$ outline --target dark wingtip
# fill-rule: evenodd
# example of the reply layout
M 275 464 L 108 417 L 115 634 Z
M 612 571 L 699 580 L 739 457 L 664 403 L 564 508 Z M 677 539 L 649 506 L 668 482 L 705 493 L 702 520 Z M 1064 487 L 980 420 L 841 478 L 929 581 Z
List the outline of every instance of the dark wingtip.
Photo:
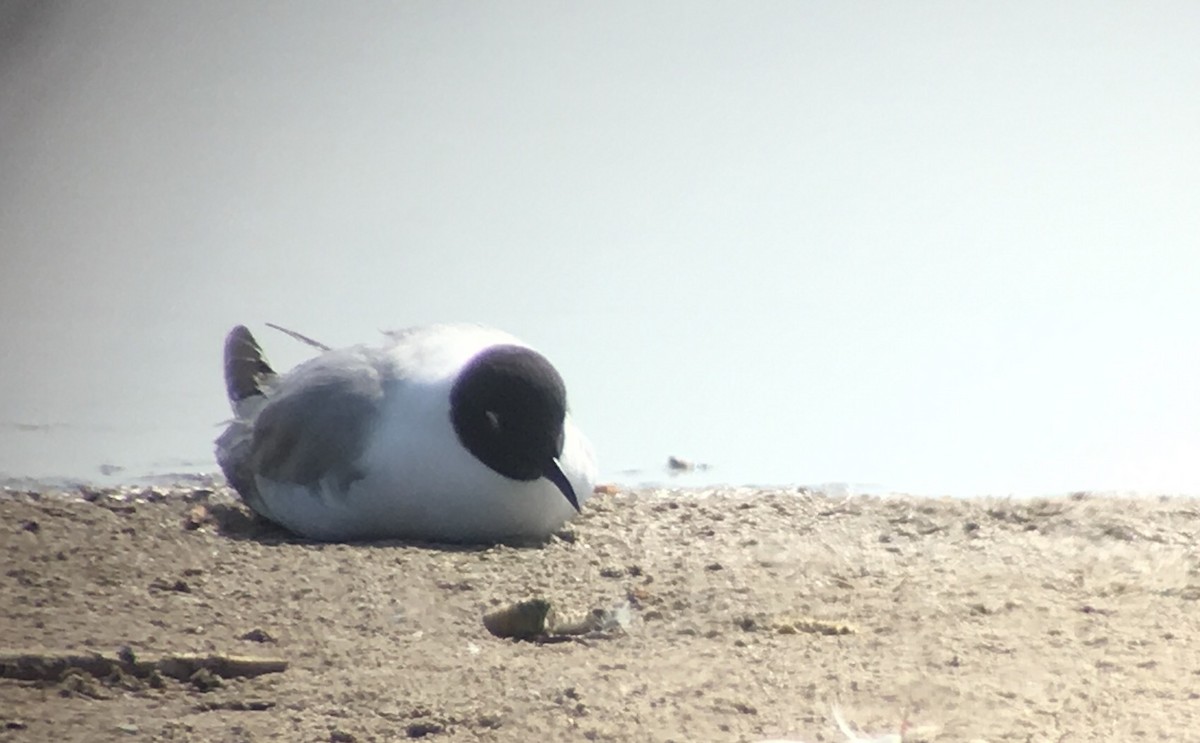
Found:
M 274 371 L 266 361 L 261 348 L 251 333 L 245 326 L 237 325 L 227 335 L 224 348 L 224 368 L 227 393 L 231 402 L 236 403 L 249 397 L 261 394 L 263 382 L 276 375 Z
M 567 500 L 577 512 L 581 512 L 581 508 L 577 496 L 573 487 L 563 472 L 557 459 L 551 459 L 547 465 L 543 474 L 549 480 L 559 489 Z

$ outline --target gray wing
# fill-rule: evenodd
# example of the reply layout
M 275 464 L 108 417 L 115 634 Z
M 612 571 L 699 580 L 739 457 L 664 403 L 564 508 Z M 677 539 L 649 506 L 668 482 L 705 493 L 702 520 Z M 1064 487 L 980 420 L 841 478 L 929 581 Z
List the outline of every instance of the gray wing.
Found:
M 384 385 L 379 363 L 363 348 L 329 352 L 302 365 L 277 381 L 266 393 L 266 400 L 252 420 L 236 420 L 222 438 L 229 465 L 222 461 L 231 482 L 248 501 L 257 500 L 256 476 L 278 482 L 314 487 L 327 480 L 341 491 L 363 475 L 357 468 L 379 418 L 384 395 Z

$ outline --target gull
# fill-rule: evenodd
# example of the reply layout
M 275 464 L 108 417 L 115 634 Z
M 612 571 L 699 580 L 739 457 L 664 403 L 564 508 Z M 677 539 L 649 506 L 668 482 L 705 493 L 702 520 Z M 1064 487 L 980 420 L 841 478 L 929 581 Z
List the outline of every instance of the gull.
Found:
M 546 539 L 577 513 L 593 491 L 598 471 L 592 448 L 568 414 L 565 382 L 545 356 L 505 332 L 477 325 L 445 324 L 415 327 L 386 333 L 382 345 L 331 349 L 302 335 L 285 331 L 321 352 L 283 375 L 272 369 L 251 332 L 240 324 L 227 335 L 224 351 L 225 384 L 234 417 L 216 442 L 216 458 L 232 487 L 252 511 L 300 536 L 327 542 L 393 538 L 455 543 L 490 543 Z

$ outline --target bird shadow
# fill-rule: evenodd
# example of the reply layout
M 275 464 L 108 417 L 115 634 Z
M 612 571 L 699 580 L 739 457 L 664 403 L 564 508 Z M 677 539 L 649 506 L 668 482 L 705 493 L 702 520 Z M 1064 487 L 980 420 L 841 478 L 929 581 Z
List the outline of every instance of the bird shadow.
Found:
M 299 538 L 277 525 L 259 516 L 240 504 L 213 504 L 208 507 L 208 514 L 217 531 L 221 536 L 239 541 L 252 541 L 267 544 L 302 543 L 313 543 L 313 541 Z
M 219 535 L 237 541 L 248 541 L 270 546 L 291 544 L 320 546 L 342 544 L 371 548 L 382 547 L 410 547 L 447 552 L 483 552 L 499 545 L 517 549 L 541 549 L 549 545 L 553 538 L 539 540 L 525 539 L 483 544 L 472 544 L 441 542 L 397 538 L 330 542 L 299 536 L 268 520 L 241 504 L 213 504 L 208 507 L 209 516 Z

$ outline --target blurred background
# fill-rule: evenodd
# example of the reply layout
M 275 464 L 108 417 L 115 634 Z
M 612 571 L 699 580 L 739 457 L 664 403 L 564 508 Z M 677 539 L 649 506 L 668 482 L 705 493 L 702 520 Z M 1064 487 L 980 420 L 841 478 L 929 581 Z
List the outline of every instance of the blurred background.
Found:
M 272 321 L 335 345 L 376 340 L 379 329 L 448 319 L 504 327 L 541 349 L 564 373 L 576 419 L 593 440 L 607 481 L 663 481 L 669 454 L 712 465 L 686 483 L 815 484 L 956 495 L 1115 490 L 1200 493 L 1200 5 L 1195 3 L 721 2 L 427 2 L 0 0 L 0 473 L 8 477 L 112 479 L 215 470 L 210 446 L 227 414 L 219 360 L 224 335 L 234 323 L 249 323 L 278 367 L 292 366 L 311 350 L 261 324 Z

